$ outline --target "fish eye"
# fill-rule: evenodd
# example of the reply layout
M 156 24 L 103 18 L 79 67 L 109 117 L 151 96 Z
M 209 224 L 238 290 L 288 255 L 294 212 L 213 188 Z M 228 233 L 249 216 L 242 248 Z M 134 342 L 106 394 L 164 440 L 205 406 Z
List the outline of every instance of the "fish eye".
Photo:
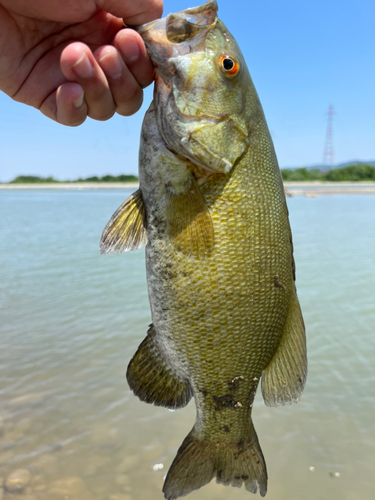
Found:
M 227 54 L 225 54 L 220 56 L 219 62 L 220 68 L 223 74 L 228 77 L 233 77 L 237 75 L 239 71 L 240 67 L 238 62 L 237 61 L 234 57 Z

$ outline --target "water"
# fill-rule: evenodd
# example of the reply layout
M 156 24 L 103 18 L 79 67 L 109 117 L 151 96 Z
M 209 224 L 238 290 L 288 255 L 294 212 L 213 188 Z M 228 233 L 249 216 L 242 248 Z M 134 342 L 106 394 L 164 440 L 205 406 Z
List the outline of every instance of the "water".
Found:
M 99 256 L 98 243 L 105 222 L 131 191 L 0 191 L 0 479 L 19 467 L 29 469 L 34 478 L 23 497 L 29 499 L 121 500 L 162 499 L 163 478 L 181 442 L 193 425 L 195 415 L 194 402 L 185 409 L 173 412 L 142 403 L 129 391 L 125 378 L 127 363 L 146 333 L 150 318 L 146 287 L 143 251 L 120 255 Z M 254 410 L 254 421 L 268 466 L 269 480 L 268 500 L 354 500 L 375 498 L 373 473 L 375 450 L 375 330 L 375 196 L 345 196 L 337 195 L 310 199 L 299 197 L 288 199 L 294 239 L 298 290 L 308 333 L 309 377 L 302 401 L 289 407 L 266 408 L 258 394 Z M 189 496 L 190 500 L 242 500 L 254 497 L 243 489 L 224 487 L 214 482 Z

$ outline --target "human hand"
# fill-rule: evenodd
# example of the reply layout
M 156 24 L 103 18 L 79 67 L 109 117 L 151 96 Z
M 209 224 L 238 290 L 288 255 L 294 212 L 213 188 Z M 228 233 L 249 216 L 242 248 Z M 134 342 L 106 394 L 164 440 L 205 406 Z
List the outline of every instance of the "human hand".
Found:
M 87 116 L 97 120 L 107 120 L 116 112 L 125 116 L 133 114 L 140 108 L 143 98 L 143 89 L 153 81 L 154 70 L 140 35 L 131 29 L 123 29 L 124 22 L 129 26 L 142 24 L 162 16 L 162 0 L 32 0 L 0 0 L 0 89 L 15 100 L 35 107 L 48 117 L 64 125 L 77 126 L 84 122 Z

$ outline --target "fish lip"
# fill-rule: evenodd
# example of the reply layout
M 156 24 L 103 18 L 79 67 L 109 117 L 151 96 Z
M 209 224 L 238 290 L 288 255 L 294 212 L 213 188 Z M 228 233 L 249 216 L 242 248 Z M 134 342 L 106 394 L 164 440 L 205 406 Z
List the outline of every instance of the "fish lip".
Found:
M 179 17 L 187 15 L 188 16 L 201 14 L 207 11 L 218 12 L 218 6 L 216 0 L 210 0 L 205 3 L 199 6 L 186 9 L 178 12 L 174 15 Z M 146 32 L 160 20 L 165 19 L 170 16 L 165 16 L 167 17 L 159 19 L 145 23 L 147 24 L 132 26 L 131 28 L 138 32 L 142 37 L 142 33 Z
M 168 73 L 173 73 L 173 64 L 169 61 L 174 57 L 184 56 L 192 51 L 199 51 L 204 49 L 207 32 L 215 27 L 218 19 L 217 14 L 218 9 L 216 0 L 211 0 L 200 6 L 187 9 L 150 22 L 143 25 L 131 27 L 140 34 L 146 46 L 149 55 L 155 67 L 159 68 L 163 67 L 162 71 L 166 77 Z
M 193 15 L 200 14 L 206 11 L 218 11 L 218 7 L 217 2 L 216 0 L 208 0 L 207 2 L 199 6 L 186 9 L 177 13 L 178 14 L 184 13 Z
M 129 26 L 128 27 L 139 33 L 142 37 L 142 33 L 149 30 L 152 26 L 156 24 L 160 19 L 156 19 L 158 20 L 151 21 L 147 23 L 141 25 Z

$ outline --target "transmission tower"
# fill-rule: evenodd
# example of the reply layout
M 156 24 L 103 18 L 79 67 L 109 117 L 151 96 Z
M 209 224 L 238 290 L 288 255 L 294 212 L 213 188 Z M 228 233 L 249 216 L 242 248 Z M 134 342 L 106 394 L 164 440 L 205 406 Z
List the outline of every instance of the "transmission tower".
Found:
M 329 105 L 327 116 L 328 118 L 326 134 L 324 150 L 323 157 L 323 164 L 328 167 L 334 166 L 334 158 L 333 135 L 333 121 L 334 109 L 333 105 Z

